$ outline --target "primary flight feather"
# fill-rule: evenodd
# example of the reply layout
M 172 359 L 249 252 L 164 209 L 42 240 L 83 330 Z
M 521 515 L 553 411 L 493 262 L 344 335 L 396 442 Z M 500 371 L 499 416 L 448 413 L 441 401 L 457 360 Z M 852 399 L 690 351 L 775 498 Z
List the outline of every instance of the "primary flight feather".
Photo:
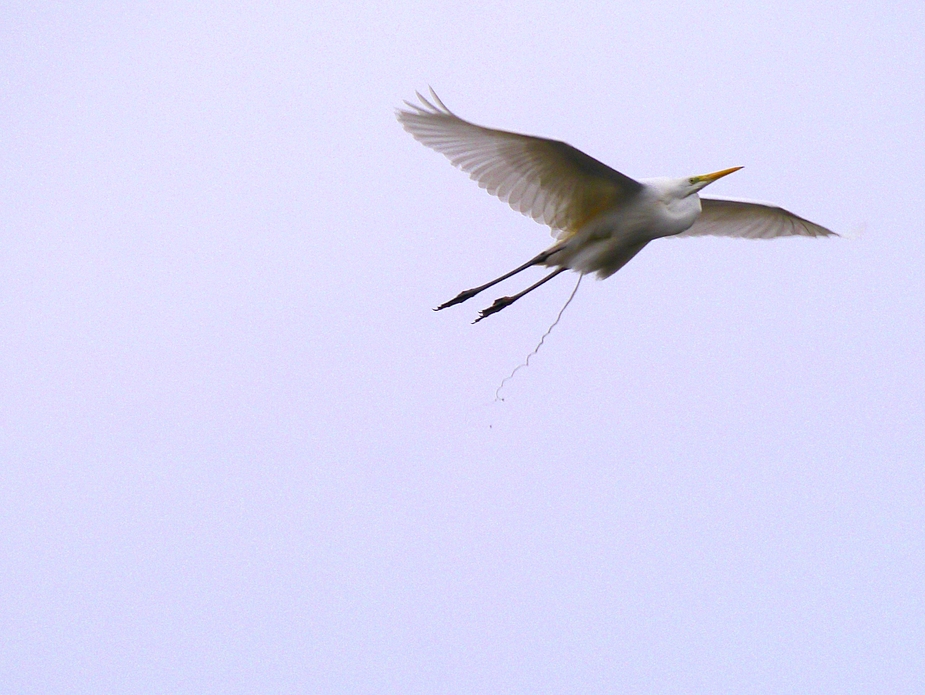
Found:
M 532 266 L 545 265 L 556 270 L 516 295 L 500 298 L 479 314 L 476 322 L 502 309 L 569 268 L 583 274 L 594 272 L 602 279 L 615 273 L 652 240 L 660 237 L 713 235 L 752 238 L 771 238 L 781 236 L 830 236 L 834 232 L 776 206 L 753 202 L 700 198 L 697 192 L 712 182 L 741 168 L 737 167 L 699 176 L 634 180 L 564 142 L 478 126 L 454 115 L 431 89 L 431 100 L 419 95 L 420 105 L 406 102 L 408 109 L 396 112 L 399 122 L 415 139 L 447 157 L 453 165 L 468 173 L 478 184 L 516 210 L 551 228 L 557 243 L 514 270 L 479 287 L 465 290 L 437 310 L 457 304 Z

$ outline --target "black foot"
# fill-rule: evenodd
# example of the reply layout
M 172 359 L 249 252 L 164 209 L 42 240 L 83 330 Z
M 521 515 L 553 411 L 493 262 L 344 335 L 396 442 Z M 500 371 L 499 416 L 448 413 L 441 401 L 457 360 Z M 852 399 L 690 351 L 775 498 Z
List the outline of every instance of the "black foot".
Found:
M 493 304 L 489 307 L 480 311 L 478 318 L 473 321 L 473 324 L 476 323 L 489 316 L 500 311 L 516 300 L 516 297 L 502 297 L 495 300 Z
M 438 311 L 449 307 L 466 301 L 476 295 L 481 289 L 468 289 L 470 290 L 465 290 L 452 299 L 440 305 L 432 310 Z

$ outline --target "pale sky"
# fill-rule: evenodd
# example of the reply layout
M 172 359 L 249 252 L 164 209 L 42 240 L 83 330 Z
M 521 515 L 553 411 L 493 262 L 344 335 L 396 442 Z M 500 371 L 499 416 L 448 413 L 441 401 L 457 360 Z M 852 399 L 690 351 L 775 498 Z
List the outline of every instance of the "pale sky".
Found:
M 400 693 L 404 695 L 611 693 L 921 693 L 925 687 L 925 61 L 925 4 L 801 2 L 342 3 L 316 0 L 274 3 L 5 3 L 0 12 L 0 323 L 0 693 Z M 758 241 L 705 238 L 658 240 L 604 283 L 588 279 L 539 354 L 493 399 L 498 384 L 533 348 L 570 293 L 575 275 L 567 274 L 477 326 L 469 323 L 499 293 L 434 314 L 430 308 L 523 262 L 550 244 L 549 230 L 510 210 L 401 130 L 393 111 L 430 85 L 460 115 L 481 124 L 565 140 L 631 177 L 694 175 L 744 165 L 704 193 L 772 201 L 850 238 Z

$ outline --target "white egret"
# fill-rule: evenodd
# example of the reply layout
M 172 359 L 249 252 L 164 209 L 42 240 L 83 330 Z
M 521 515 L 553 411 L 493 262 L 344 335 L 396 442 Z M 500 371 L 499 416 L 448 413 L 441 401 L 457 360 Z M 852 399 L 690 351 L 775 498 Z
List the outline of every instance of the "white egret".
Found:
M 480 312 L 476 322 L 503 309 L 567 269 L 606 278 L 618 271 L 652 240 L 663 237 L 712 235 L 751 238 L 770 238 L 784 236 L 829 236 L 835 233 L 779 207 L 755 202 L 702 198 L 697 193 L 711 183 L 742 168 L 737 166 L 701 176 L 633 180 L 564 142 L 478 126 L 454 115 L 431 89 L 432 102 L 418 93 L 421 105 L 405 102 L 410 110 L 398 110 L 397 119 L 416 140 L 442 154 L 493 195 L 552 230 L 556 243 L 519 267 L 487 283 L 464 291 L 435 309 L 440 310 L 464 301 L 533 266 L 555 267 L 554 271 L 519 293 L 501 298 Z

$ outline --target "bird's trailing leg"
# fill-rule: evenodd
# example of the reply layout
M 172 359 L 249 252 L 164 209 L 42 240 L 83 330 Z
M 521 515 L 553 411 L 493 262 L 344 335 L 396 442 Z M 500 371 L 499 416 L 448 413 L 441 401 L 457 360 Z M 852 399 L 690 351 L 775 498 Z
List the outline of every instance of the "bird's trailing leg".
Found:
M 489 316 L 500 311 L 561 273 L 569 269 L 568 268 L 560 267 L 526 289 L 515 295 L 497 298 L 491 306 L 479 312 L 479 317 L 472 323 L 476 323 Z
M 436 307 L 433 311 L 438 311 L 463 302 L 473 297 L 483 291 L 533 266 L 542 264 L 562 248 L 560 244 L 546 250 L 517 268 L 487 283 L 475 288 L 465 290 L 452 299 Z

